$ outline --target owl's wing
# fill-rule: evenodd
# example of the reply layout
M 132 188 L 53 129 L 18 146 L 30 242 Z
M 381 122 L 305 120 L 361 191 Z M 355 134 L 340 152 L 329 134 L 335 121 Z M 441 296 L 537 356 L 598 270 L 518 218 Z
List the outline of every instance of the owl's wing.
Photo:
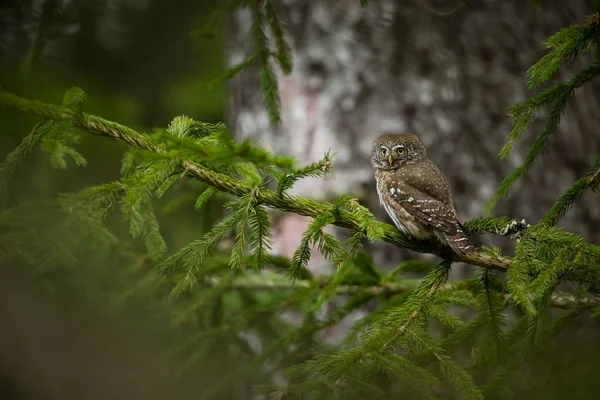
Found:
M 450 235 L 455 235 L 459 226 L 451 210 L 440 202 L 435 201 L 424 203 L 419 203 L 420 199 L 416 199 L 412 202 L 408 202 L 409 198 L 404 201 L 400 200 L 400 205 L 417 220 L 425 225 L 429 225 L 441 230 L 443 232 Z
M 447 182 L 441 171 L 429 161 L 426 167 L 415 165 L 413 171 L 400 169 L 396 172 L 401 175 L 397 177 L 397 187 L 394 193 L 390 193 L 394 201 L 422 224 L 434 227 L 449 235 L 455 235 L 460 227 L 458 223 L 450 195 Z

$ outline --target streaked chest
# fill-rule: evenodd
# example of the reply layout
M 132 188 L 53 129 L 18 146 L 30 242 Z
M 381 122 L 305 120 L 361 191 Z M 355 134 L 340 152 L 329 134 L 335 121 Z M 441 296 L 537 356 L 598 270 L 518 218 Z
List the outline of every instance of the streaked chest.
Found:
M 419 238 L 424 238 L 432 236 L 432 232 L 416 221 L 413 216 L 406 211 L 402 205 L 392 198 L 392 191 L 402 190 L 392 171 L 384 171 L 378 170 L 375 175 L 378 195 L 381 203 L 388 214 L 395 224 L 403 233 Z

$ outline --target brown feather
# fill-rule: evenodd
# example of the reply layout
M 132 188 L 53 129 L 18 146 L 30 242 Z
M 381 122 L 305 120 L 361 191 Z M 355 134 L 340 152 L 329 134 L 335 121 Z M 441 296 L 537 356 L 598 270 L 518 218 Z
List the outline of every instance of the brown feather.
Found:
M 407 158 L 398 157 L 397 163 L 390 166 L 383 164 L 378 160 L 375 145 L 372 160 L 373 164 L 378 167 L 376 173 L 377 188 L 381 202 L 397 227 L 406 233 L 418 238 L 436 238 L 446 244 L 457 254 L 463 254 L 476 250 L 463 231 L 456 214 L 446 177 L 425 155 L 424 147 L 416 135 L 387 135 L 377 139 L 388 148 L 406 148 L 410 151 Z

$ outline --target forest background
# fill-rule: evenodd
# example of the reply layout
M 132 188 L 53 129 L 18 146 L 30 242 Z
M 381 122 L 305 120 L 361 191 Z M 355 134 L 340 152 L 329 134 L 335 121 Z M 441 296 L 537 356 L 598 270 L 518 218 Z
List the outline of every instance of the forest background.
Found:
M 5 398 L 302 398 L 377 398 L 588 397 L 597 391 L 598 290 L 600 284 L 599 205 L 594 190 L 598 185 L 598 51 L 599 5 L 594 1 L 435 1 L 425 2 L 294 1 L 234 2 L 218 10 L 212 1 L 15 0 L 3 2 L 0 17 L 2 157 L 0 172 L 0 322 L 0 386 Z M 380 221 L 389 221 L 378 203 L 369 158 L 371 140 L 388 130 L 420 133 L 431 157 L 448 176 L 460 216 L 483 250 L 477 257 L 441 261 L 436 245 L 411 241 Z

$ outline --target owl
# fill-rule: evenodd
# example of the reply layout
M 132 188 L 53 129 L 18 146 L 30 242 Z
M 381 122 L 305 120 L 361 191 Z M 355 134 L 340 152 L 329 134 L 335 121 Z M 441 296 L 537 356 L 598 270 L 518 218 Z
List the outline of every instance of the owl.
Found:
M 372 148 L 371 163 L 376 169 L 375 177 L 380 202 L 397 227 L 404 233 L 418 239 L 436 239 L 448 246 L 459 256 L 476 250 L 464 232 L 456 214 L 446 177 L 426 155 L 426 149 L 419 137 L 413 134 L 395 134 L 381 136 L 375 140 Z

